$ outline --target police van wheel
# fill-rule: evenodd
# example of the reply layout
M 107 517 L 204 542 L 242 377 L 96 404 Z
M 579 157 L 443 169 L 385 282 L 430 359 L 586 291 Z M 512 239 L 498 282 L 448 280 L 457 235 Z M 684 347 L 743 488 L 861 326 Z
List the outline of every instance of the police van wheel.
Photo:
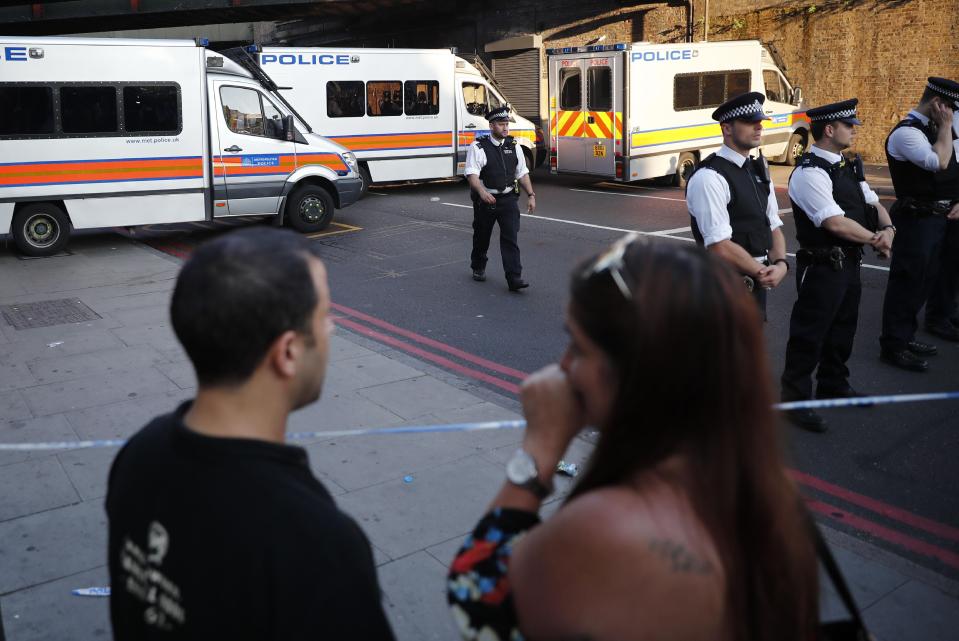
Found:
M 695 170 L 697 165 L 696 156 L 689 152 L 682 152 L 679 157 L 676 172 L 673 179 L 674 186 L 684 188 Z
M 361 189 L 361 195 L 365 195 L 372 184 L 371 174 L 365 164 L 361 164 L 359 167 L 358 172 L 360 178 L 362 182 Z
M 787 166 L 795 166 L 801 157 L 805 153 L 807 142 L 806 137 L 802 134 L 797 132 L 792 134 L 789 140 L 784 161 Z
M 286 216 L 289 223 L 293 228 L 302 233 L 310 233 L 320 231 L 329 226 L 334 214 L 334 204 L 333 199 L 329 192 L 321 187 L 310 185 L 306 185 L 296 190 L 290 197 L 287 207 Z
M 523 146 L 523 152 L 525 159 L 527 168 L 531 173 L 535 169 L 532 152 L 527 148 Z
M 12 229 L 15 242 L 19 250 L 24 254 L 30 256 L 49 256 L 60 252 L 67 244 L 70 232 L 70 222 L 65 212 L 57 205 L 50 203 L 35 203 L 24 207 L 14 215 Z

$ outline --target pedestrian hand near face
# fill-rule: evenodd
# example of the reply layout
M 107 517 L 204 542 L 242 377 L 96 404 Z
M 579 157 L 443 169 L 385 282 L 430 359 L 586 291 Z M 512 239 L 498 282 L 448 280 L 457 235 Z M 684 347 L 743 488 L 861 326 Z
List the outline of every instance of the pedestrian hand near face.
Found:
M 858 100 L 854 98 L 807 110 L 814 142 L 790 177 L 789 191 L 799 244 L 796 263 L 796 282 L 798 294 L 790 319 L 790 332 L 781 382 L 782 400 L 786 402 L 812 399 L 812 373 L 817 371 L 816 399 L 861 397 L 850 384 L 847 362 L 851 354 L 858 318 L 861 290 L 860 269 L 864 246 L 869 246 L 882 258 L 889 258 L 895 233 L 888 214 L 866 182 L 862 162 L 858 155 L 850 162 L 842 153 L 854 143 L 855 127 L 863 124 L 857 117 Z M 816 432 L 826 431 L 825 420 L 812 409 L 787 411 L 786 417 L 801 428 Z
M 486 280 L 487 254 L 494 225 L 500 226 L 500 249 L 508 290 L 517 292 L 529 286 L 522 276 L 522 267 L 517 237 L 520 227 L 520 213 L 518 207 L 519 185 L 527 194 L 527 212 L 532 213 L 537 206 L 523 150 L 509 134 L 510 110 L 508 106 L 491 110 L 487 116 L 490 127 L 490 136 L 481 136 L 469 147 L 464 173 L 470 185 L 474 212 L 471 266 L 473 279 L 481 282 Z
M 686 196 L 695 241 L 728 263 L 740 274 L 765 316 L 767 291 L 780 285 L 789 268 L 785 255 L 785 241 L 782 232 L 774 186 L 764 157 L 752 158 L 751 151 L 761 145 L 763 120 L 770 120 L 763 111 L 765 96 L 757 92 L 750 92 L 730 99 L 715 110 L 711 117 L 720 123 L 724 142 L 718 151 L 703 160 L 687 184 Z
M 393 640 L 382 606 L 370 545 L 355 522 L 337 509 L 328 491 L 311 473 L 305 450 L 284 444 L 288 413 L 317 401 L 322 390 L 332 329 L 326 271 L 303 237 L 288 231 L 257 227 L 227 234 L 199 247 L 182 269 L 173 294 L 171 313 L 173 327 L 196 371 L 198 389 L 195 399 L 150 422 L 119 451 L 110 473 L 106 503 L 109 527 L 110 608 L 115 640 L 167 639 L 171 641 L 226 639 L 233 641 L 340 639 Z
M 451 564 L 446 592 L 463 639 L 627 641 L 645 639 L 803 641 L 817 637 L 817 569 L 813 542 L 795 487 L 786 476 L 779 448 L 759 313 L 738 275 L 717 257 L 698 248 L 649 243 L 627 237 L 574 271 L 566 322 L 571 341 L 561 361 L 534 374 L 522 384 L 521 397 L 527 428 L 520 448 L 506 466 L 507 479 Z M 571 493 L 553 517 L 542 522 L 537 512 L 553 489 L 553 470 L 580 429 L 588 424 L 599 429 L 599 441 Z M 681 341 L 696 359 L 677 358 L 673 346 Z
M 957 281 L 955 273 L 946 273 L 943 281 L 936 281 L 943 258 L 948 269 L 958 269 L 956 256 L 958 240 L 952 235 L 943 257 L 943 242 L 952 221 L 959 221 L 959 167 L 953 122 L 954 113 L 959 107 L 959 83 L 944 78 L 930 77 L 918 105 L 893 129 L 886 142 L 886 156 L 897 199 L 889 213 L 897 230 L 884 302 L 880 357 L 883 362 L 902 369 L 920 372 L 926 371 L 930 364 L 924 359 L 937 353 L 937 346 L 916 340 L 917 316 L 927 298 L 926 330 L 947 340 L 959 341 L 959 330 L 949 322 L 954 314 Z

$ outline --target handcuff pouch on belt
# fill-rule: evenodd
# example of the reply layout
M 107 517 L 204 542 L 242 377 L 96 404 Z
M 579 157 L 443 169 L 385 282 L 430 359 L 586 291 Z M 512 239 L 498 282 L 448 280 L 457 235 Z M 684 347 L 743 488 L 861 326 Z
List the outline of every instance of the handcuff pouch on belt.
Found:
M 897 200 L 893 207 L 895 212 L 919 217 L 926 216 L 944 216 L 950 213 L 952 207 L 955 203 L 947 200 L 931 201 L 919 200 L 908 196 Z
M 846 259 L 859 262 L 863 256 L 862 248 L 856 247 L 848 247 L 833 246 L 829 247 L 804 248 L 797 251 L 797 259 L 809 262 L 815 264 L 828 265 L 833 271 L 838 272 L 844 268 Z

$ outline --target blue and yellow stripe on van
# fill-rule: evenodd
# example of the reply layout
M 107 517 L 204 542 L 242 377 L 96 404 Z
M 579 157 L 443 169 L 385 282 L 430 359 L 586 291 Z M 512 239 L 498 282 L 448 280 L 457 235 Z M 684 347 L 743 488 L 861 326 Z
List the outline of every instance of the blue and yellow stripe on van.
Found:
M 0 163 L 0 188 L 66 185 L 100 183 L 196 179 L 203 177 L 203 158 L 199 156 L 184 156 L 180 157 L 131 158 L 52 161 L 16 163 Z
M 719 124 L 714 122 L 694 125 L 635 132 L 631 134 L 630 141 L 631 147 L 634 151 L 638 149 L 678 143 L 692 142 L 712 138 L 722 138 L 722 132 Z M 763 121 L 764 132 L 773 132 L 789 130 L 798 122 L 804 122 L 808 124 L 809 120 L 805 112 L 793 112 L 785 114 L 774 114 L 770 116 L 771 120 Z
M 344 176 L 350 169 L 340 155 L 330 152 L 322 153 L 288 154 L 253 154 L 222 156 L 215 156 L 213 160 L 214 176 L 219 177 L 287 175 L 302 167 L 310 165 L 322 165 Z

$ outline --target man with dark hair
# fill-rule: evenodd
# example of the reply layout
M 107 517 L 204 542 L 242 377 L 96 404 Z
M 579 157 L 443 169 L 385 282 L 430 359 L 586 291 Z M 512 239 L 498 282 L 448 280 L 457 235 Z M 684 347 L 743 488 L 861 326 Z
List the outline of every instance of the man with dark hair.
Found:
M 791 175 L 788 186 L 800 248 L 796 260 L 796 280 L 798 295 L 790 319 L 790 332 L 781 382 L 782 400 L 786 402 L 812 399 L 812 371 L 817 373 L 816 399 L 860 397 L 850 384 L 847 363 L 852 351 L 861 296 L 860 268 L 864 244 L 870 245 L 883 257 L 889 257 L 895 230 L 878 197 L 866 183 L 862 161 L 858 154 L 851 163 L 842 154 L 853 142 L 856 125 L 862 124 L 857 117 L 858 100 L 854 98 L 808 110 L 814 143 Z M 816 432 L 826 431 L 825 420 L 812 409 L 788 410 L 786 417 L 801 428 Z
M 943 78 L 929 77 L 920 103 L 893 129 L 886 142 L 886 154 L 897 199 L 891 209 L 891 218 L 897 230 L 887 288 L 884 300 L 880 358 L 884 362 L 903 369 L 921 372 L 928 370 L 928 363 L 923 357 L 937 354 L 936 346 L 916 341 L 917 314 L 928 297 L 939 267 L 941 247 L 948 221 L 959 220 L 959 165 L 954 144 L 953 113 L 959 106 L 959 83 Z M 959 331 L 944 322 L 940 327 L 934 313 L 926 320 L 935 334 L 951 340 L 959 340 Z
M 767 290 L 778 286 L 788 271 L 788 263 L 785 258 L 785 242 L 774 189 L 764 157 L 752 158 L 750 151 L 760 146 L 762 137 L 762 121 L 770 119 L 763 112 L 764 94 L 751 92 L 730 99 L 715 110 L 711 117 L 720 123 L 724 143 L 718 151 L 703 160 L 687 184 L 686 196 L 695 241 L 727 262 L 742 275 L 747 286 L 765 315 Z
M 109 565 L 111 581 L 111 616 L 115 639 L 228 639 L 232 641 L 272 639 L 394 639 L 380 603 L 381 597 L 369 542 L 354 521 L 337 509 L 329 493 L 310 471 L 305 450 L 284 444 L 288 413 L 316 401 L 322 389 L 332 327 L 326 271 L 304 238 L 289 231 L 257 227 L 227 234 L 199 247 L 180 272 L 170 308 L 174 329 L 194 366 L 199 384 L 196 399 L 151 422 L 133 437 L 118 454 L 111 469 L 106 504 L 109 523 Z

